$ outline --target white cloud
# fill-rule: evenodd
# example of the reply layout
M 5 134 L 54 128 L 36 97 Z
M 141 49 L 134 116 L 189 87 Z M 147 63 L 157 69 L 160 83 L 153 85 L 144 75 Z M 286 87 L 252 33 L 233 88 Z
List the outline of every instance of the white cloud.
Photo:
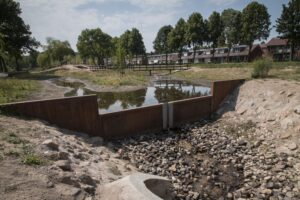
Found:
M 109 2 L 113 0 L 29 0 L 18 0 L 20 3 L 23 11 L 22 16 L 26 23 L 30 25 L 33 36 L 43 43 L 45 42 L 46 37 L 53 37 L 62 40 L 68 40 L 71 44 L 73 48 L 76 48 L 77 37 L 83 29 L 99 27 L 104 31 L 114 36 L 118 36 L 126 30 L 135 27 L 139 29 L 143 35 L 145 44 L 148 51 L 152 50 L 152 42 L 159 28 L 164 25 L 171 23 L 178 18 L 177 13 L 179 9 L 173 9 L 181 6 L 184 0 L 170 0 L 166 1 L 158 0 L 114 0 L 115 1 L 120 1 L 127 2 L 132 5 L 139 8 L 137 11 L 131 12 L 127 12 L 119 8 L 121 12 L 109 15 L 100 14 L 97 9 L 92 7 L 87 9 L 78 9 L 78 6 L 84 5 L 91 2 L 101 3 L 102 2 Z
M 209 2 L 218 6 L 222 6 L 220 5 L 226 6 L 234 3 L 238 1 L 239 0 L 209 0 Z

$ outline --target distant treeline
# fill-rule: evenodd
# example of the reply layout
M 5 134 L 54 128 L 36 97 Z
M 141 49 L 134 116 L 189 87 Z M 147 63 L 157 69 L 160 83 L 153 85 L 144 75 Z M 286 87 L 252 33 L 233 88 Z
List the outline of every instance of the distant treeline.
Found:
M 31 36 L 30 27 L 24 23 L 23 19 L 20 17 L 21 11 L 19 3 L 12 0 L 0 0 L 0 71 L 15 70 L 20 70 L 23 68 L 33 68 L 38 66 L 46 68 L 61 65 L 67 63 L 84 63 L 96 65 L 105 65 L 107 61 L 106 58 L 112 58 L 112 62 L 114 66 L 121 68 L 126 65 L 126 60 L 131 60 L 139 55 L 145 55 L 146 53 L 142 35 L 138 29 L 134 28 L 127 30 L 119 37 L 112 37 L 108 34 L 103 32 L 100 28 L 83 30 L 78 38 L 77 45 L 78 53 L 74 52 L 68 41 L 62 41 L 51 38 L 47 38 L 47 44 L 42 46 L 43 50 L 41 53 L 36 50 L 42 45 Z M 194 57 L 197 49 L 201 47 L 209 47 L 214 49 L 222 46 L 226 46 L 230 49 L 233 45 L 240 44 L 250 45 L 249 52 L 255 40 L 264 40 L 268 38 L 271 28 L 270 16 L 265 5 L 253 1 L 246 6 L 242 11 L 231 9 L 226 9 L 222 13 L 214 12 L 210 15 L 208 19 L 204 19 L 200 13 L 196 12 L 192 13 L 186 21 L 181 17 L 175 25 L 176 26 L 167 25 L 160 28 L 153 43 L 153 47 L 156 53 L 166 54 L 166 63 L 168 58 L 167 54 L 173 52 L 178 52 L 180 63 L 183 50 L 194 49 Z M 290 0 L 288 4 L 283 6 L 282 15 L 277 19 L 275 27 L 281 38 L 288 39 L 291 47 L 291 55 L 294 55 L 294 50 L 296 46 L 300 46 L 300 0 Z

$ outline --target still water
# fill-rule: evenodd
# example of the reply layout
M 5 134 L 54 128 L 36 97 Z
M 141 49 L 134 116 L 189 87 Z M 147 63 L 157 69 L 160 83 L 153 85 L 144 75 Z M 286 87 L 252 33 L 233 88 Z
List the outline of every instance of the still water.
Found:
M 119 111 L 126 109 L 135 108 L 143 106 L 154 105 L 158 103 L 162 103 L 171 101 L 180 100 L 193 97 L 205 96 L 210 93 L 210 88 L 205 86 L 193 84 L 185 81 L 171 80 L 163 80 L 155 81 L 152 86 L 149 86 L 143 89 L 133 91 L 117 92 L 98 92 L 90 90 L 86 88 L 84 83 L 78 82 L 72 82 L 66 81 L 60 79 L 52 82 L 57 85 L 65 87 L 70 87 L 73 89 L 65 94 L 65 96 L 79 96 L 92 94 L 96 94 L 98 97 L 98 105 L 100 113 L 107 113 Z

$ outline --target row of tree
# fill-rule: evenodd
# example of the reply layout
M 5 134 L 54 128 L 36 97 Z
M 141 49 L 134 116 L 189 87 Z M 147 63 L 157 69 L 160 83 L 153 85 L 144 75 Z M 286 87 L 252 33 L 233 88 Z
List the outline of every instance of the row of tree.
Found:
M 23 20 L 20 16 L 21 12 L 20 5 L 13 0 L 0 0 L 0 71 L 7 71 L 7 66 L 20 70 L 22 66 L 30 67 L 34 67 L 38 65 L 44 67 L 50 67 L 67 63 L 77 63 L 82 61 L 91 63 L 97 65 L 104 65 L 108 58 L 112 58 L 115 65 L 120 67 L 126 65 L 125 61 L 146 53 L 145 47 L 142 36 L 138 29 L 134 28 L 127 30 L 119 37 L 112 37 L 108 34 L 103 32 L 100 28 L 83 30 L 79 36 L 77 44 L 78 54 L 73 51 L 68 41 L 61 41 L 50 38 L 47 39 L 47 43 L 43 48 L 43 52 L 39 53 L 36 49 L 41 45 L 31 35 L 29 26 L 25 24 Z M 194 50 L 194 59 L 197 48 L 202 47 L 212 47 L 214 53 L 214 49 L 219 46 L 228 46 L 230 50 L 234 44 L 246 44 L 250 46 L 249 51 L 250 51 L 254 41 L 267 39 L 270 32 L 270 16 L 267 9 L 263 4 L 253 1 L 246 6 L 242 11 L 231 9 L 224 10 L 221 14 L 217 12 L 213 12 L 208 19 L 204 19 L 200 13 L 192 13 L 187 20 L 180 18 L 174 27 L 170 25 L 164 26 L 159 30 L 153 43 L 155 52 L 166 54 L 166 64 L 169 52 L 179 52 L 180 58 L 184 50 L 190 48 Z M 300 46 L 300 0 L 290 0 L 288 4 L 283 6 L 283 10 L 281 15 L 276 22 L 276 29 L 282 38 L 288 39 L 291 46 L 291 57 L 292 61 L 296 46 Z
M 194 52 L 193 57 L 193 61 L 194 61 L 197 48 L 205 46 L 206 47 L 213 47 L 213 56 L 214 58 L 215 48 L 219 46 L 226 46 L 229 48 L 228 55 L 233 45 L 241 44 L 245 44 L 249 45 L 249 55 L 254 42 L 255 41 L 265 40 L 269 37 L 271 21 L 270 20 L 270 16 L 267 9 L 263 4 L 253 1 L 246 6 L 242 11 L 231 9 L 225 9 L 222 13 L 214 12 L 210 15 L 208 19 L 204 19 L 201 14 L 196 12 L 190 15 L 187 21 L 181 18 L 179 19 L 174 28 L 170 25 L 167 25 L 160 28 L 153 43 L 153 47 L 156 53 L 166 54 L 166 64 L 168 60 L 168 53 L 176 51 L 179 52 L 180 61 L 183 49 L 185 48 L 192 48 Z M 300 0 L 290 0 L 288 5 L 283 5 L 283 10 L 281 15 L 276 22 L 276 31 L 280 34 L 281 38 L 288 39 L 291 46 L 291 60 L 293 60 L 295 50 L 295 46 L 300 45 Z
M 174 51 L 178 51 L 180 59 L 181 61 L 181 55 L 184 48 L 192 48 L 194 52 L 193 60 L 195 59 L 195 55 L 197 48 L 205 46 L 212 47 L 213 49 L 213 58 L 215 48 L 219 46 L 227 46 L 230 50 L 233 45 L 242 43 L 250 45 L 250 50 L 254 41 L 257 40 L 267 39 L 270 31 L 270 16 L 265 6 L 256 2 L 252 2 L 245 7 L 242 12 L 232 9 L 225 9 L 222 13 L 214 12 L 210 15 L 208 19 L 204 19 L 201 14 L 196 12 L 190 15 L 187 21 L 181 18 L 178 21 L 174 28 L 170 25 L 164 26 L 158 31 L 156 38 L 153 43 L 155 51 L 158 53 L 162 53 L 166 54 L 166 64 L 167 62 L 167 54 Z

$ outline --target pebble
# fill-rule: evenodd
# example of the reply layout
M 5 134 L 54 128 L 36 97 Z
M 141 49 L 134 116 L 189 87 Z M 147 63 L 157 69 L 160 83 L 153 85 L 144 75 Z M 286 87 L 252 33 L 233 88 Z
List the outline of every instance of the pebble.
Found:
M 263 132 L 250 132 L 258 136 L 256 140 L 250 139 L 231 133 L 236 129 L 236 133 L 243 134 L 247 130 L 253 130 L 243 126 L 237 126 L 233 129 L 216 123 L 212 124 L 198 122 L 197 124 L 188 124 L 175 131 L 171 132 L 120 140 L 120 144 L 117 149 L 122 152 L 122 157 L 135 165 L 140 172 L 153 174 L 166 177 L 171 180 L 174 187 L 174 193 L 177 199 L 263 199 L 280 196 L 284 197 L 286 192 L 291 192 L 292 195 L 296 195 L 296 191 L 284 189 L 288 186 L 296 185 L 293 177 L 297 177 L 296 170 L 300 165 L 294 164 L 294 154 L 276 153 L 277 146 L 270 140 L 263 139 L 262 135 L 268 134 L 268 129 Z M 290 147 L 295 150 L 295 146 L 294 148 L 290 142 Z M 225 196 L 219 194 L 226 194 Z

